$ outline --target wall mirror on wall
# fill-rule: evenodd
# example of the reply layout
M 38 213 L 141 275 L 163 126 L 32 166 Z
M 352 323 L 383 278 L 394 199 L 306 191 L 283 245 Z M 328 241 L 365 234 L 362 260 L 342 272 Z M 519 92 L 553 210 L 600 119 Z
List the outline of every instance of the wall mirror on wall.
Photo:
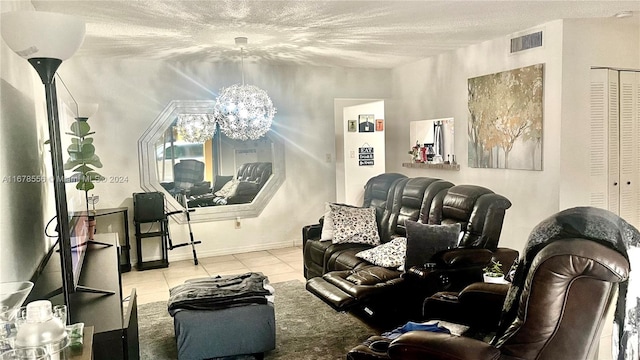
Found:
M 455 154 L 454 139 L 454 118 L 442 118 L 440 119 L 435 119 L 415 121 L 410 121 L 410 148 L 416 145 L 417 143 L 423 146 L 431 145 L 436 155 L 440 154 L 444 161 L 452 161 Z
M 213 114 L 214 100 L 191 101 L 174 100 L 160 113 L 139 140 L 139 163 L 142 188 L 146 191 L 163 191 L 167 200 L 167 207 L 172 211 L 183 207 L 182 203 L 186 198 L 189 208 L 197 209 L 191 216 L 192 221 L 209 221 L 258 216 L 276 192 L 285 179 L 284 154 L 283 142 L 270 132 L 260 139 L 243 141 L 231 139 L 217 130 L 212 138 L 200 143 L 188 142 L 181 137 L 177 128 L 178 114 Z

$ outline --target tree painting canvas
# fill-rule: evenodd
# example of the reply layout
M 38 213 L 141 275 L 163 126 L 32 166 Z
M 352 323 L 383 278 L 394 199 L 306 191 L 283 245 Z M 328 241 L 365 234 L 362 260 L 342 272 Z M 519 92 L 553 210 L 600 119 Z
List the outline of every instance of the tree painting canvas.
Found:
M 530 66 L 503 72 L 468 79 L 468 107 L 470 115 L 468 125 L 468 161 L 470 167 L 536 170 L 542 170 L 543 70 L 543 64 Z

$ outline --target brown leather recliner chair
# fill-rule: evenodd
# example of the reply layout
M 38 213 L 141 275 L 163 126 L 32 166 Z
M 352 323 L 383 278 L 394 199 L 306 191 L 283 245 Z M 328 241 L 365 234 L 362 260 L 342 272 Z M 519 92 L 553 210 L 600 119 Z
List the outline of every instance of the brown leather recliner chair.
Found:
M 618 282 L 625 280 L 629 272 L 629 262 L 622 254 L 593 241 L 573 238 L 553 242 L 538 254 L 525 282 L 517 285 L 525 287 L 519 302 L 518 317 L 514 320 L 519 326 L 507 340 L 495 346 L 480 340 L 459 336 L 426 332 L 410 332 L 401 336 L 390 344 L 388 352 L 391 359 L 405 360 L 416 359 L 540 359 L 570 359 L 574 360 L 589 359 L 595 353 L 608 306 L 613 302 Z
M 466 320 L 467 330 L 448 322 L 451 312 L 431 311 L 433 318 L 449 329 L 463 330 L 457 335 L 426 331 L 410 331 L 392 340 L 387 336 L 373 336 L 347 353 L 347 360 L 391 359 L 396 360 L 426 359 L 521 360 L 592 359 L 596 353 L 607 310 L 616 302 L 615 295 L 619 293 L 617 304 L 625 304 L 630 266 L 626 248 L 640 241 L 640 232 L 616 215 L 605 210 L 588 207 L 580 207 L 562 211 L 541 222 L 532 232 L 514 275 L 512 284 L 506 287 L 495 284 L 471 284 L 460 293 L 456 302 L 457 311 L 476 318 Z M 500 320 L 489 319 L 489 326 L 480 322 L 487 312 L 492 312 Z M 616 314 L 627 314 L 623 308 L 617 309 Z

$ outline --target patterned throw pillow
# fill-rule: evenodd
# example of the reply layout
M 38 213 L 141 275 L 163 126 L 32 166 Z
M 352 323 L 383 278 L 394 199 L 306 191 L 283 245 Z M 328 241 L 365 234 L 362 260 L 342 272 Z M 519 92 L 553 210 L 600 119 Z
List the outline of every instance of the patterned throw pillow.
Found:
M 215 193 L 215 195 L 224 198 L 228 198 L 234 194 L 235 194 L 239 181 L 235 179 L 231 179 L 233 180 L 228 181 L 222 188 Z
M 376 218 L 376 213 L 374 208 L 359 208 L 335 204 L 329 204 L 334 227 L 334 234 L 332 242 L 335 244 L 346 243 L 362 243 L 376 246 L 380 244 L 380 240 L 377 227 Z
M 333 240 L 334 230 L 333 219 L 331 213 L 331 209 L 330 204 L 328 201 L 325 205 L 325 213 L 323 217 L 323 222 L 321 234 L 320 241 L 326 241 Z M 357 207 L 345 204 L 334 203 L 332 204 L 347 207 L 355 208 Z
M 320 241 L 328 241 L 333 239 L 334 230 L 333 221 L 331 214 L 331 209 L 328 202 L 325 205 L 325 213 L 323 219 L 323 224 L 322 228 Z
M 398 237 L 384 244 L 379 245 L 373 248 L 359 252 L 354 256 L 365 260 L 375 265 L 390 268 L 397 268 L 404 265 L 406 252 L 406 238 L 402 237 Z

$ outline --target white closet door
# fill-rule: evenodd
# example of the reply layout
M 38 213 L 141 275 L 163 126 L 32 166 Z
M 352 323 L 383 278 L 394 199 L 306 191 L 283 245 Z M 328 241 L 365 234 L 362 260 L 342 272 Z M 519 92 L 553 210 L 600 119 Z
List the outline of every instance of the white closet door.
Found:
M 619 107 L 619 86 L 618 71 L 614 70 L 607 70 L 608 75 L 607 80 L 607 118 L 608 136 L 607 156 L 608 166 L 608 178 L 607 182 L 608 192 L 608 209 L 614 213 L 619 214 L 620 172 L 620 140 L 619 136 L 620 132 Z
M 589 121 L 590 137 L 589 166 L 590 190 L 589 205 L 610 210 L 618 215 L 618 170 L 619 166 L 618 153 L 619 144 L 618 139 L 618 127 L 617 72 L 606 69 L 592 69 L 591 74 L 590 101 L 590 117 Z
M 620 178 L 619 182 L 620 188 L 620 192 L 619 215 L 624 219 L 636 227 L 640 227 L 640 127 L 639 123 L 640 119 L 640 73 L 628 71 L 621 71 L 619 76 L 620 80 L 619 99 L 620 109 L 619 113 L 620 123 Z

